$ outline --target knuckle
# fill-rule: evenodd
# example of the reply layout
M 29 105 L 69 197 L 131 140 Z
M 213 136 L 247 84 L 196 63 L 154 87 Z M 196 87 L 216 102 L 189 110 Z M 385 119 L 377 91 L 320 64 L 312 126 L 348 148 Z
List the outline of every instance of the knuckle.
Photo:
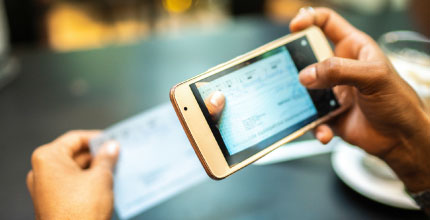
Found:
M 368 43 L 373 43 L 374 41 L 372 37 L 371 37 L 367 34 L 361 31 L 359 33 L 358 31 L 359 38 L 360 36 L 363 42 L 363 44 Z
M 322 61 L 324 62 L 322 63 L 323 69 L 323 74 L 321 74 L 325 79 L 326 80 L 330 82 L 336 82 L 338 78 L 341 73 L 341 59 L 334 57 Z
M 376 64 L 376 68 L 374 68 L 373 76 L 374 80 L 373 78 L 374 81 L 379 83 L 381 82 L 385 82 L 390 75 L 391 69 L 388 63 L 385 62 L 381 62 Z
M 47 160 L 48 154 L 47 149 L 46 151 L 46 146 L 42 146 L 37 148 L 33 151 L 31 158 L 31 161 L 33 166 L 40 164 Z
M 340 72 L 341 60 L 342 59 L 335 57 L 333 57 L 327 60 L 328 64 L 327 63 L 330 72 L 335 73 L 336 73 L 336 74 Z
M 369 95 L 369 94 L 373 94 L 381 92 L 386 90 L 392 88 L 390 84 L 392 83 L 391 76 L 392 70 L 389 63 L 382 61 L 376 61 L 369 63 L 364 71 L 365 72 L 364 76 L 365 80 L 359 87 L 361 93 Z
M 326 7 L 318 7 L 316 10 L 322 14 L 325 14 L 327 17 L 328 20 L 328 17 L 335 17 L 340 15 L 337 12 L 330 8 Z

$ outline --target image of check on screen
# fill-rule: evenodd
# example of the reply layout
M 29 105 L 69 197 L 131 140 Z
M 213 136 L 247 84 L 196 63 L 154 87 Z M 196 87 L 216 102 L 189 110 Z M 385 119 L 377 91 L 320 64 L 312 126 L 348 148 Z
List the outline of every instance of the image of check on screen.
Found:
M 301 135 L 323 121 L 328 120 L 334 113 L 338 114 L 342 109 L 331 89 L 308 90 L 299 81 L 299 71 L 307 66 L 332 55 L 330 47 L 318 28 L 313 27 L 306 30 L 274 41 L 231 61 L 220 65 L 199 76 L 179 84 L 172 89 L 171 98 L 173 105 L 192 144 L 208 174 L 215 179 L 221 179 L 233 173 L 268 153 L 283 144 Z

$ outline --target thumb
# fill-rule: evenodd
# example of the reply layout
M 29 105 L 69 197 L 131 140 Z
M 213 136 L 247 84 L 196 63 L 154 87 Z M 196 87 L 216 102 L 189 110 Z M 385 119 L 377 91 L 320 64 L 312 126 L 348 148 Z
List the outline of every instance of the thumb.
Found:
M 91 169 L 98 170 L 107 170 L 111 172 L 114 168 L 118 158 L 119 152 L 119 146 L 118 142 L 114 141 L 107 141 L 98 151 L 91 165 Z
M 383 87 L 386 81 L 389 67 L 384 63 L 380 61 L 361 61 L 336 57 L 331 57 L 319 63 L 313 64 L 302 70 L 299 75 L 299 79 L 302 84 L 308 88 L 315 89 L 330 88 L 339 85 L 347 85 L 356 87 L 362 94 L 371 94 Z
M 206 108 L 207 108 L 209 113 L 215 121 L 218 121 L 224 108 L 225 104 L 225 97 L 220 91 L 216 91 L 214 92 L 206 98 L 205 102 Z

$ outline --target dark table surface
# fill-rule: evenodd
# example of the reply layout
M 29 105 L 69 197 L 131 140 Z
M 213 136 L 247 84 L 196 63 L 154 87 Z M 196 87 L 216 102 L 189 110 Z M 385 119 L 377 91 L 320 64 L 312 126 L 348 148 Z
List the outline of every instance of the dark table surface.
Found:
M 0 91 L 0 219 L 32 219 L 34 213 L 30 197 L 25 186 L 26 173 L 30 170 L 30 156 L 35 147 L 50 141 L 67 130 L 103 128 L 154 106 L 168 101 L 168 93 L 171 86 L 211 67 L 288 33 L 288 27 L 274 24 L 261 18 L 243 18 L 231 23 L 225 24 L 214 30 L 195 30 L 191 29 L 175 34 L 154 36 L 137 44 L 132 45 L 77 52 L 59 53 L 43 50 L 27 50 L 14 53 L 18 61 L 18 77 L 9 85 Z M 420 212 L 396 209 L 373 202 L 363 197 L 346 187 L 336 176 L 331 167 L 329 155 L 322 155 L 273 165 L 261 166 L 251 166 L 222 181 L 208 180 L 137 216 L 136 219 L 365 219 L 424 219 Z M 403 13 L 389 13 L 377 16 L 361 16 L 344 12 L 348 19 L 354 24 L 376 37 L 387 31 L 401 29 L 413 29 Z

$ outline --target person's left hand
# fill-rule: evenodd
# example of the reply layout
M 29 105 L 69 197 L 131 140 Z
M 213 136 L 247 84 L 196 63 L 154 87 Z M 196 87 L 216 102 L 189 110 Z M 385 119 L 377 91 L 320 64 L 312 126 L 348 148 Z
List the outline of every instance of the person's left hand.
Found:
M 119 145 L 115 142 L 110 141 L 104 144 L 93 159 L 90 153 L 88 146 L 89 140 L 100 132 L 96 131 L 70 131 L 52 142 L 37 148 L 33 153 L 31 160 L 32 165 L 32 169 L 27 176 L 27 186 L 33 200 L 36 215 L 36 219 L 110 219 L 113 208 L 113 193 L 112 189 L 113 185 L 112 172 L 117 160 L 119 152 Z
M 212 93 L 204 100 L 207 109 L 209 113 L 214 121 L 214 122 L 218 122 L 222 114 L 225 104 L 225 96 L 220 91 L 216 91 Z

